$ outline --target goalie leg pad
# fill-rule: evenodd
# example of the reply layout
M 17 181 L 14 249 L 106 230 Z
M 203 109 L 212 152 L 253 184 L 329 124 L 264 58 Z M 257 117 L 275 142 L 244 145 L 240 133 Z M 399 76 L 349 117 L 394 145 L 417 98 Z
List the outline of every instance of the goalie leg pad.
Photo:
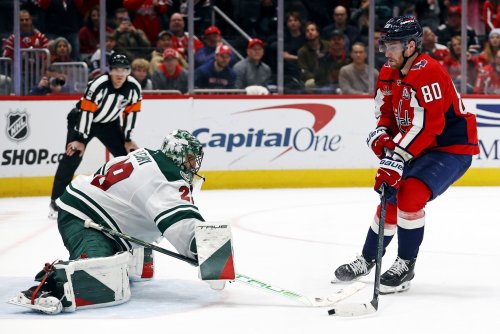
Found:
M 196 226 L 195 233 L 198 256 L 199 268 L 199 273 L 202 280 L 207 281 L 234 280 L 235 276 L 233 257 L 233 250 L 230 226 L 226 224 L 201 223 Z M 214 283 L 207 282 L 216 289 L 222 289 L 224 285 L 219 283 Z
M 77 309 L 84 308 L 92 308 L 103 307 L 120 304 L 129 300 L 131 295 L 128 274 L 128 264 L 130 256 L 130 252 L 124 252 L 108 257 L 83 259 L 79 260 L 59 263 L 54 266 L 56 285 L 60 293 L 62 292 L 63 296 L 61 300 L 64 307 L 64 312 L 73 312 Z
M 128 267 L 129 269 L 129 276 L 130 280 L 134 282 L 151 280 L 154 276 L 154 254 L 152 249 L 141 247 L 132 249 Z

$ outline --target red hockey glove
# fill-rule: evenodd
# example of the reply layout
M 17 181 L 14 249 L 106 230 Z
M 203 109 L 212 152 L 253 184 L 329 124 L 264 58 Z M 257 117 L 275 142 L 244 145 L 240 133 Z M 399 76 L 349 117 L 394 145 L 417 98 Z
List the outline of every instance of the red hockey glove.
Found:
M 366 141 L 368 145 L 377 156 L 381 160 L 385 155 L 386 149 L 391 151 L 395 149 L 396 146 L 391 136 L 389 136 L 387 132 L 387 128 L 383 127 L 377 127 L 374 131 L 370 132 Z
M 385 183 L 389 187 L 395 190 L 399 187 L 403 173 L 404 165 L 403 161 L 394 160 L 391 158 L 385 158 L 380 161 L 378 170 L 375 179 L 375 184 L 374 188 L 377 192 L 381 193 L 380 187 Z

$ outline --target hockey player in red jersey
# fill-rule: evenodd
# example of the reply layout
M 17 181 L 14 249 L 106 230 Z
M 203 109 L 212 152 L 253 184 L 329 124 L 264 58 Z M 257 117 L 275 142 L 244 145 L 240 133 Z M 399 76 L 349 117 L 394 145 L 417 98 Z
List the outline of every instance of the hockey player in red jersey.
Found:
M 380 71 L 375 94 L 375 114 L 378 127 L 368 135 L 367 144 L 381 160 L 375 179 L 374 189 L 379 193 L 383 184 L 387 200 L 384 236 L 384 252 L 394 235 L 398 232 L 398 256 L 390 268 L 380 276 L 380 293 L 385 294 L 407 290 L 415 274 L 414 269 L 417 256 L 424 234 L 426 204 L 440 195 L 467 171 L 471 164 L 473 155 L 479 153 L 475 115 L 467 112 L 449 75 L 440 64 L 429 56 L 421 53 L 422 39 L 422 30 L 416 18 L 409 16 L 391 18 L 386 24 L 380 42 L 380 50 L 386 54 L 387 62 Z M 351 263 L 342 265 L 336 269 L 335 276 L 337 281 L 351 281 L 368 274 L 375 264 L 380 214 L 380 204 L 368 232 L 361 256 Z

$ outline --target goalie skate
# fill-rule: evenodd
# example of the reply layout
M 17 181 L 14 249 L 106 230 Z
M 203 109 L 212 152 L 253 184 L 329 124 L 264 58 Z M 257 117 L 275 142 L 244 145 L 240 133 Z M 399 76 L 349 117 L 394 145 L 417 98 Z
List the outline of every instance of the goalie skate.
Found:
M 415 275 L 414 270 L 416 259 L 410 260 L 405 260 L 397 257 L 395 261 L 391 267 L 383 274 L 380 279 L 380 294 L 389 294 L 406 291 L 410 288 L 410 283 Z
M 40 312 L 51 315 L 57 314 L 61 312 L 63 308 L 61 301 L 55 297 L 51 296 L 49 292 L 39 292 L 37 297 L 32 305 L 31 297 L 36 287 L 33 287 L 28 290 L 19 292 L 17 296 L 10 299 L 7 303 L 28 308 Z

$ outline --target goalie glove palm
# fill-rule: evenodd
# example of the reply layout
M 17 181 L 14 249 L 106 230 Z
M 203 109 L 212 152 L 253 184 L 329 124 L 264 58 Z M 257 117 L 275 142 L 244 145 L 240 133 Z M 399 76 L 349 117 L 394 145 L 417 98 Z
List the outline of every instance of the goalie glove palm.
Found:
M 370 132 L 367 139 L 367 144 L 377 156 L 380 160 L 385 156 L 386 149 L 391 151 L 395 149 L 396 146 L 391 136 L 387 133 L 387 129 L 384 127 L 379 127 L 374 131 Z
M 381 193 L 381 186 L 385 183 L 389 187 L 397 190 L 400 184 L 403 172 L 404 167 L 404 163 L 401 161 L 395 160 L 391 158 L 385 158 L 380 161 L 378 170 L 375 179 L 375 184 L 374 188 L 377 192 Z

